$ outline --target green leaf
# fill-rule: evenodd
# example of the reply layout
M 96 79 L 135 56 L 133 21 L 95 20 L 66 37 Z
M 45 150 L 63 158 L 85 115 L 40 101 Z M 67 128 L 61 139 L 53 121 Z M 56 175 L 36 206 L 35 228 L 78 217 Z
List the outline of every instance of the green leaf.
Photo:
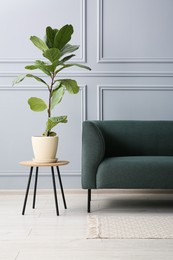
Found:
M 30 74 L 22 74 L 24 75 L 19 75 L 12 83 L 13 87 L 16 83 L 17 84 L 21 82 L 27 77 L 33 78 L 38 81 L 44 84 L 48 87 L 49 87 L 47 83 L 42 79 L 37 76 Z
M 46 66 L 47 70 L 51 71 L 49 72 L 54 72 L 56 70 L 57 66 L 61 65 L 62 63 L 58 60 L 54 62 L 50 65 L 48 65 Z
M 32 70 L 39 69 L 45 73 L 46 75 L 50 76 L 51 74 L 47 67 L 47 65 L 42 61 L 37 60 L 33 65 L 29 65 L 25 66 L 25 69 Z
M 37 76 L 30 74 L 26 74 L 26 77 L 29 77 L 33 78 L 38 81 L 44 84 L 48 87 L 50 87 L 48 85 L 44 80 Z
M 46 43 L 49 48 L 53 48 L 55 35 L 56 33 L 56 31 L 49 26 L 46 28 Z
M 36 60 L 34 64 L 36 67 L 37 65 L 38 70 L 39 69 L 46 74 L 46 75 L 51 76 L 51 74 L 47 67 L 47 64 L 45 62 L 38 60 Z
M 57 28 L 53 29 L 54 31 L 55 36 L 56 34 L 59 30 L 60 29 L 55 29 Z
M 60 51 L 56 48 L 53 48 L 49 49 L 43 52 L 43 56 L 53 63 L 54 62 L 58 60 L 59 60 L 60 56 L 61 56 Z
M 51 109 L 53 109 L 57 104 L 61 102 L 62 99 L 65 92 L 65 88 L 62 86 L 59 87 L 53 91 L 51 103 Z
M 49 72 L 54 72 L 56 70 L 57 66 L 62 65 L 62 62 L 58 60 L 54 61 L 51 65 L 47 65 L 49 64 L 42 62 L 44 61 L 37 61 L 32 65 L 25 66 L 25 69 L 32 70 L 39 69 L 43 71 L 43 72 L 49 76 L 51 76 L 51 73 Z
M 44 100 L 41 99 L 36 97 L 32 97 L 28 99 L 28 103 L 30 107 L 30 109 L 36 112 L 40 112 L 45 110 L 47 107 L 46 102 L 45 104 Z
M 72 66 L 76 66 L 81 68 L 86 69 L 90 71 L 91 71 L 91 68 L 85 65 L 79 64 L 73 63 L 75 64 L 70 63 L 72 64 L 67 64 L 71 66 L 68 67 Z
M 79 45 L 74 45 L 66 44 L 61 50 L 61 56 L 65 55 L 64 54 L 73 52 L 77 50 L 78 48 L 79 50 Z
M 71 40 L 71 36 L 73 33 L 73 27 L 72 25 L 68 25 L 68 24 L 64 26 L 56 33 L 54 40 L 54 47 L 59 49 L 60 50 Z
M 69 60 L 76 55 L 74 54 L 67 56 L 62 59 L 61 62 L 64 63 Z
M 48 48 L 46 44 L 46 43 L 36 36 L 31 36 L 30 39 L 36 47 L 42 51 L 46 51 Z
M 87 66 L 79 64 L 63 64 L 62 67 L 55 72 L 56 74 L 60 72 L 62 70 L 66 68 L 68 68 L 74 66 L 75 66 L 89 70 L 91 70 L 91 68 Z
M 49 137 L 50 136 L 56 136 L 57 134 L 56 133 L 51 131 L 52 132 L 47 133 Z M 44 135 L 42 136 L 46 136 L 46 132 L 42 134 Z
M 39 68 L 35 65 L 28 65 L 24 67 L 26 68 L 24 69 L 33 70 L 37 69 Z
M 62 84 L 60 85 L 63 85 L 70 94 L 76 94 L 78 93 L 80 88 L 79 87 L 76 81 L 71 79 L 62 79 L 58 81 Z
M 61 123 L 66 123 L 67 121 L 67 116 L 60 116 L 58 117 L 50 117 L 47 122 L 46 125 L 46 129 L 43 135 L 47 135 L 45 136 L 49 135 L 50 130 L 58 124 Z
M 25 79 L 26 75 L 27 74 L 21 74 L 23 75 L 19 75 L 15 80 L 13 80 L 12 85 L 13 87 L 16 83 L 17 84 L 21 82 Z

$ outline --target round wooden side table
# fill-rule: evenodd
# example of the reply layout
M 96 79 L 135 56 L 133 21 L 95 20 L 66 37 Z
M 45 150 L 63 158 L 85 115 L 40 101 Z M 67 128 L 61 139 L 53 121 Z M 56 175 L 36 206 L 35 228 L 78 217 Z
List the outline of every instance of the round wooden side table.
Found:
M 33 204 L 33 208 L 35 208 L 36 194 L 37 187 L 37 183 L 39 167 L 50 167 L 51 169 L 53 185 L 55 202 L 56 212 L 59 217 L 58 199 L 57 198 L 56 186 L 54 170 L 54 167 L 56 167 L 57 172 L 60 186 L 62 197 L 64 205 L 64 208 L 67 209 L 67 207 L 64 192 L 62 183 L 61 178 L 59 167 L 62 166 L 66 165 L 70 162 L 68 161 L 59 161 L 52 163 L 38 163 L 34 161 L 23 161 L 19 163 L 21 164 L 19 165 L 31 167 L 30 168 L 30 172 L 28 180 L 28 182 L 25 195 L 24 203 L 22 213 L 23 216 L 25 214 L 25 210 L 28 196 L 30 185 L 32 176 L 33 168 L 36 167 L 35 181 L 34 188 Z

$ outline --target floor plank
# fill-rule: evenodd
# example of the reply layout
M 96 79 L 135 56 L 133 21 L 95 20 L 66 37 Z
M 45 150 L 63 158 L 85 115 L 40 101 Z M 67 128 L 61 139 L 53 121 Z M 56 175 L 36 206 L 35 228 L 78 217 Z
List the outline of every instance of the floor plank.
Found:
M 73 260 L 84 260 L 88 259 L 93 260 L 97 259 L 105 260 L 109 259 L 132 260 L 151 260 L 155 259 L 160 260 L 173 260 L 173 240 L 169 239 L 118 239 L 94 239 L 86 239 L 86 225 L 87 221 L 86 204 L 86 193 L 77 191 L 73 192 L 65 191 L 68 209 L 64 209 L 60 194 L 58 193 L 60 216 L 56 216 L 53 193 L 50 191 L 43 191 L 38 194 L 36 202 L 36 209 L 32 209 L 32 196 L 30 193 L 27 205 L 25 216 L 21 214 L 24 196 L 24 192 L 7 191 L 5 192 L 0 192 L 0 259 L 5 260 Z M 166 216 L 173 213 L 173 194 L 161 194 L 124 192 L 122 191 L 113 193 L 105 192 L 97 192 L 93 194 L 92 199 L 91 214 L 109 215 L 115 214 L 119 215 L 130 214 L 162 214 Z

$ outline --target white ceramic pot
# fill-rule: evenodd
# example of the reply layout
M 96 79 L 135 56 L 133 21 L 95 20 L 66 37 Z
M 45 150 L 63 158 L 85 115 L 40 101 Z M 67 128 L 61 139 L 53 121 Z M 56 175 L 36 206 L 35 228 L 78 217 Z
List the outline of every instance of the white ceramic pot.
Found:
M 34 156 L 34 158 L 33 160 L 37 162 L 44 163 L 56 162 L 57 160 L 56 156 L 58 147 L 58 140 L 59 140 L 58 136 L 32 136 L 32 144 Z

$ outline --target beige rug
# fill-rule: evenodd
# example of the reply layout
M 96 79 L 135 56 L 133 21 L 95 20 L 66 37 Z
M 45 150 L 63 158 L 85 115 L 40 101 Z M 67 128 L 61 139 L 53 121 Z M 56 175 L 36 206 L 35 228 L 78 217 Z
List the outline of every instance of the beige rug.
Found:
M 117 215 L 111 216 L 105 216 L 89 215 L 87 221 L 88 223 L 87 238 L 92 239 L 150 239 L 166 239 L 173 238 L 173 216 L 155 215 L 151 216 L 147 215 L 131 216 L 115 216 Z

